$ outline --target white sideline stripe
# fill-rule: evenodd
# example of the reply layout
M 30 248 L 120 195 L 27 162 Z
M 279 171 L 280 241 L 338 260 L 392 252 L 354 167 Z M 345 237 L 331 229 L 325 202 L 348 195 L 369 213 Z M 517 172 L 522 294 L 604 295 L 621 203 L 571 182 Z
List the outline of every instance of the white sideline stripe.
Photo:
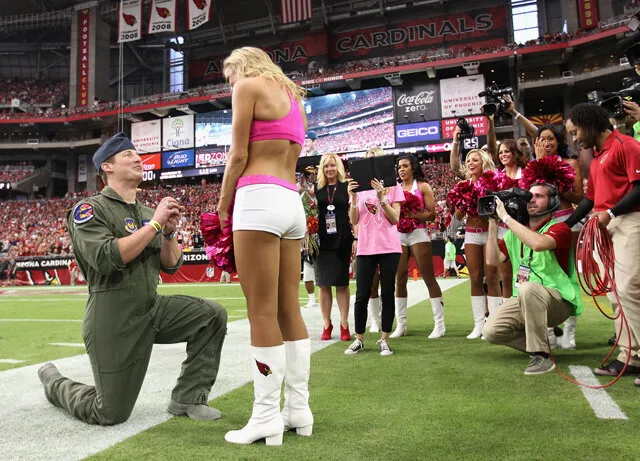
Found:
M 15 364 L 25 362 L 24 360 L 8 359 L 0 359 L 0 363 Z
M 71 301 L 86 302 L 87 294 L 77 294 L 84 297 L 80 299 L 76 298 L 54 298 L 44 297 L 45 295 L 38 295 L 43 297 L 37 298 L 18 298 L 17 296 L 11 297 L 0 298 L 0 302 L 14 303 L 17 302 L 64 302 Z M 217 301 L 226 300 L 243 300 L 246 298 L 243 296 L 241 297 L 205 297 L 201 299 Z M 298 301 L 302 301 L 308 298 L 301 297 Z
M 68 343 L 63 342 L 59 343 L 50 343 L 48 344 L 54 346 L 69 347 L 80 347 L 85 348 L 85 345 L 82 343 Z
M 594 411 L 597 418 L 604 419 L 617 419 L 628 420 L 627 416 L 620 408 L 607 392 L 603 389 L 592 389 L 580 386 L 583 394 Z M 594 386 L 601 385 L 589 367 L 583 366 L 574 366 L 569 366 L 570 371 L 577 380 L 585 384 Z
M 149 428 L 167 421 L 171 417 L 166 411 L 170 393 L 185 356 L 185 343 L 170 345 L 158 345 L 154 346 L 146 378 L 130 419 L 123 424 L 107 427 L 93 426 L 80 422 L 47 402 L 36 372 L 42 363 L 0 371 L 0 425 L 2 429 L 2 459 L 23 461 L 50 460 L 54 452 L 55 458 L 67 461 L 81 460 L 106 449 Z M 228 323 L 228 333 L 223 347 L 219 373 L 209 398 L 213 400 L 252 381 L 251 365 L 247 353 L 250 341 L 248 319 L 243 319 Z M 93 377 L 88 356 L 83 354 L 54 361 L 63 374 L 81 382 L 93 384 Z M 319 341 L 323 325 L 320 309 L 300 309 L 310 335 L 313 353 L 339 341 Z M 408 283 L 408 306 L 423 303 L 428 299 L 427 289 L 422 281 Z M 451 281 L 438 280 L 443 291 L 465 281 L 455 279 Z M 223 434 L 217 433 L 211 443 L 223 443 Z M 339 316 L 337 309 L 332 309 L 332 317 L 335 323 Z M 349 322 L 353 322 L 352 308 Z M 252 402 L 246 402 L 248 409 Z M 337 353 L 342 357 L 342 349 Z
M 82 320 L 80 319 L 24 319 L 4 318 L 0 318 L 0 322 L 82 322 Z

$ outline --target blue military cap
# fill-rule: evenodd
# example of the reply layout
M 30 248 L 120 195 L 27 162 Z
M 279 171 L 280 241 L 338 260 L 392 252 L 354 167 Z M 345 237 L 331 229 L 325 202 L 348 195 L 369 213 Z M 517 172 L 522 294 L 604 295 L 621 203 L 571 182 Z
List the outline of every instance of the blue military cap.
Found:
M 97 171 L 99 171 L 101 164 L 111 157 L 125 150 L 130 150 L 128 149 L 136 150 L 136 148 L 124 132 L 119 132 L 107 140 L 95 153 L 93 157 L 93 162 Z
M 314 131 L 308 131 L 306 135 L 307 140 L 308 139 L 317 140 L 318 138 L 318 134 Z

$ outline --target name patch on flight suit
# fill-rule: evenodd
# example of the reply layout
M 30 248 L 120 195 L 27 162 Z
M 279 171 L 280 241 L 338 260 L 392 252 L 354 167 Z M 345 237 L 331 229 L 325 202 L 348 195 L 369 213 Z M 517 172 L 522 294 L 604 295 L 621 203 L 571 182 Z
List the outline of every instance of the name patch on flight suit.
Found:
M 137 227 L 133 218 L 125 218 L 125 229 L 127 232 L 132 233 L 136 231 L 137 229 Z
M 82 224 L 88 222 L 94 217 L 93 206 L 87 203 L 80 203 L 74 210 L 73 215 L 74 219 L 74 223 L 78 224 Z

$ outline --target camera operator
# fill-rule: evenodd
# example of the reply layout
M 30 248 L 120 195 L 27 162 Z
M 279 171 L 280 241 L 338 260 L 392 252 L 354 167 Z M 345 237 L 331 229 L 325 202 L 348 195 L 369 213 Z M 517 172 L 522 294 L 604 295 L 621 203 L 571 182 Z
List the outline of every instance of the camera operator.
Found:
M 636 123 L 633 124 L 633 136 L 636 140 L 640 141 L 640 105 L 632 101 L 623 101 L 624 110 L 627 115 L 634 119 Z
M 493 268 L 507 260 L 511 261 L 513 269 L 513 297 L 503 303 L 500 309 L 490 316 L 483 330 L 484 337 L 491 343 L 506 345 L 530 354 L 530 360 L 524 375 L 537 375 L 552 371 L 555 367 L 548 354 L 547 327 L 559 325 L 569 317 L 579 314 L 582 310 L 581 295 L 571 255 L 571 229 L 564 223 L 557 223 L 553 218 L 553 213 L 559 202 L 558 190 L 550 184 L 535 184 L 529 189 L 532 196 L 527 206 L 529 221 L 527 227 L 508 215 L 500 198 L 495 197 L 497 217 L 510 228 L 503 240 L 498 241 L 498 225 L 495 217 L 490 219 L 486 251 L 486 264 Z
M 640 257 L 640 240 L 637 233 L 640 228 L 640 144 L 632 138 L 610 130 L 609 113 L 599 105 L 590 103 L 581 103 L 572 108 L 567 118 L 567 130 L 584 149 L 594 148 L 593 160 L 590 165 L 586 196 L 565 223 L 571 226 L 587 215 L 592 209 L 600 227 L 607 229 L 613 242 L 615 279 L 618 295 L 628 322 L 631 338 L 628 337 L 627 330 L 623 327 L 619 341 L 620 352 L 617 358 L 604 367 L 595 369 L 596 374 L 609 376 L 619 374 L 630 355 L 629 365 L 625 373 L 640 373 L 640 266 L 636 263 Z M 616 319 L 616 331 L 620 331 L 620 319 Z M 640 376 L 633 383 L 640 387 Z

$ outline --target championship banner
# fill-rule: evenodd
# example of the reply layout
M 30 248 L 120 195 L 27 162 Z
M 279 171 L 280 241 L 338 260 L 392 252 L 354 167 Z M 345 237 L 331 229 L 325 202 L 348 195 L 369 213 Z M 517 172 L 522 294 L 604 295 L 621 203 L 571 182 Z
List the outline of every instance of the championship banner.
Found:
M 267 52 L 275 64 L 279 65 L 285 72 L 295 72 L 306 73 L 314 68 L 326 66 L 328 51 L 328 38 L 325 30 L 310 33 L 300 40 L 273 46 L 265 46 L 258 41 L 248 43 L 248 46 L 257 46 Z M 214 56 L 189 60 L 189 81 L 191 86 L 198 86 L 208 82 L 224 82 L 223 61 L 229 54 L 222 54 Z
M 176 15 L 177 7 L 177 0 L 152 0 L 150 12 L 148 31 L 149 34 L 164 32 L 172 32 L 176 31 L 176 27 L 177 19 Z
M 194 115 L 186 115 L 184 116 L 172 117 L 164 118 L 162 121 L 162 129 L 163 137 L 162 150 L 170 150 L 191 148 L 194 147 Z
M 121 0 L 118 10 L 118 43 L 134 41 L 141 39 L 142 13 L 142 0 Z
M 83 182 L 87 182 L 87 154 L 80 154 L 77 158 L 77 182 L 81 183 Z
M 471 43 L 476 47 L 481 47 L 488 41 L 495 45 L 505 43 L 508 35 L 507 20 L 507 10 L 505 5 L 493 8 L 479 9 L 468 12 L 462 12 L 430 18 L 423 18 L 390 25 L 334 34 L 331 43 L 331 55 L 333 59 L 352 61 L 354 57 L 377 56 L 392 54 L 398 55 L 402 50 L 411 51 L 434 47 L 449 47 Z
M 474 75 L 472 76 L 444 79 L 440 80 L 441 109 L 443 118 L 458 117 L 481 113 L 481 108 L 485 103 L 485 98 L 478 97 L 478 93 L 482 92 L 485 88 L 484 75 Z
M 210 20 L 210 14 L 213 0 L 187 0 L 187 8 L 188 30 L 196 29 Z
M 394 106 L 394 119 L 396 124 L 415 123 L 427 120 L 435 120 L 440 118 L 440 102 L 439 87 L 436 81 L 425 81 L 406 84 L 393 88 Z
M 597 27 L 599 22 L 598 11 L 598 5 L 597 0 L 577 0 L 577 4 L 578 8 L 580 29 L 593 29 Z
M 474 127 L 474 132 L 475 136 L 487 135 L 488 131 L 488 121 L 486 117 L 482 115 L 477 116 L 469 116 L 463 117 L 470 125 Z M 454 118 L 452 119 L 448 119 L 442 120 L 442 139 L 452 139 L 457 123 L 458 118 Z
M 76 100 L 76 107 L 84 107 L 89 105 L 89 70 L 91 66 L 90 57 L 90 9 L 83 9 L 78 12 L 78 41 L 77 45 L 78 55 L 78 69 L 77 73 L 78 83 L 77 81 L 78 94 Z
M 161 150 L 161 124 L 160 120 L 152 120 L 154 121 L 138 122 L 131 124 L 131 140 L 139 153 L 156 152 Z

